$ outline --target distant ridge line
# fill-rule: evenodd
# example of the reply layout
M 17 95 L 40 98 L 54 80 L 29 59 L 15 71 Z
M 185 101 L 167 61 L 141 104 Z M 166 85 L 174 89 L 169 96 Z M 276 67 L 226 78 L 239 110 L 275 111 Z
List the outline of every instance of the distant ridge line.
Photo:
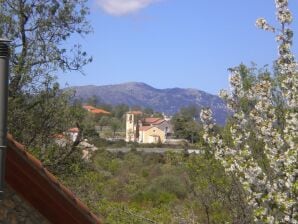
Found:
M 163 112 L 169 115 L 172 115 L 178 112 L 182 107 L 195 106 L 200 108 L 205 107 L 209 107 L 213 110 L 215 119 L 218 124 L 224 124 L 229 113 L 225 103 L 219 97 L 194 88 L 181 88 L 177 87 L 173 88 L 159 89 L 153 87 L 145 83 L 139 82 L 127 82 L 127 83 L 107 85 L 98 86 L 94 85 L 76 86 L 66 88 L 75 90 L 75 99 L 85 102 L 92 97 L 94 97 L 100 102 L 113 105 L 126 104 L 131 107 L 134 106 L 139 106 L 145 108 L 151 108 L 158 112 Z

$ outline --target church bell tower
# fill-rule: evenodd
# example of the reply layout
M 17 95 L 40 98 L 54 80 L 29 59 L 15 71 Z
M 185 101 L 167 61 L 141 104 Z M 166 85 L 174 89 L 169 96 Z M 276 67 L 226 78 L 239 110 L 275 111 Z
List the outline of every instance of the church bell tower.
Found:
M 135 132 L 136 131 L 135 118 L 134 114 L 130 112 L 127 112 L 126 115 L 126 142 L 134 142 L 136 137 Z

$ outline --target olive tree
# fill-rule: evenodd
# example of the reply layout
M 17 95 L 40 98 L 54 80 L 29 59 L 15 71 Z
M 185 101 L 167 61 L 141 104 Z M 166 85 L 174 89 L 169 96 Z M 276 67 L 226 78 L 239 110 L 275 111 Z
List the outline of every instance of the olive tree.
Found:
M 68 105 L 67 100 L 71 95 L 60 90 L 56 82 L 56 78 L 59 73 L 73 70 L 83 72 L 82 67 L 92 60 L 82 49 L 80 44 L 70 44 L 73 40 L 73 36 L 84 36 L 92 31 L 87 19 L 89 11 L 86 5 L 87 0 L 0 0 L 0 37 L 4 37 L 11 40 L 11 64 L 9 84 L 9 130 L 16 138 L 24 143 L 34 145 L 39 144 L 45 144 L 50 135 L 56 132 L 64 126 L 71 125 L 69 118 L 70 114 L 64 112 Z M 44 140 L 37 141 L 39 138 Z

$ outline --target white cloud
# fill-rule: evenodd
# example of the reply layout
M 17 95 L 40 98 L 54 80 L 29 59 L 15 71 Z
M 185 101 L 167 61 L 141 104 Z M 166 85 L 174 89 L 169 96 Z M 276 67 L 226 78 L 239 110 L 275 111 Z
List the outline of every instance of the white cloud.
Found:
M 96 0 L 97 5 L 103 10 L 108 13 L 112 15 L 119 16 L 126 15 L 131 13 L 136 12 L 148 6 L 154 2 L 159 1 L 157 0 Z

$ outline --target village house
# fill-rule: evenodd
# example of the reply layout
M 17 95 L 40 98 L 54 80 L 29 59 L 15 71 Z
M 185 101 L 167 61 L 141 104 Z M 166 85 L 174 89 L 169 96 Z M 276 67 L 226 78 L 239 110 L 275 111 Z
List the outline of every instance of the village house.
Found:
M 66 131 L 60 134 L 55 134 L 51 137 L 55 140 L 55 143 L 61 147 L 65 147 L 68 144 L 73 144 L 78 139 L 79 133 L 79 129 L 76 127 L 72 127 L 74 128 L 70 128 Z
M 69 137 L 72 142 L 75 142 L 77 140 L 79 133 L 79 128 L 75 127 L 74 128 L 70 128 L 65 134 Z
M 169 119 L 162 118 L 148 117 L 142 117 L 142 111 L 130 111 L 126 113 L 126 142 L 150 143 L 164 143 L 173 133 L 173 129 Z

